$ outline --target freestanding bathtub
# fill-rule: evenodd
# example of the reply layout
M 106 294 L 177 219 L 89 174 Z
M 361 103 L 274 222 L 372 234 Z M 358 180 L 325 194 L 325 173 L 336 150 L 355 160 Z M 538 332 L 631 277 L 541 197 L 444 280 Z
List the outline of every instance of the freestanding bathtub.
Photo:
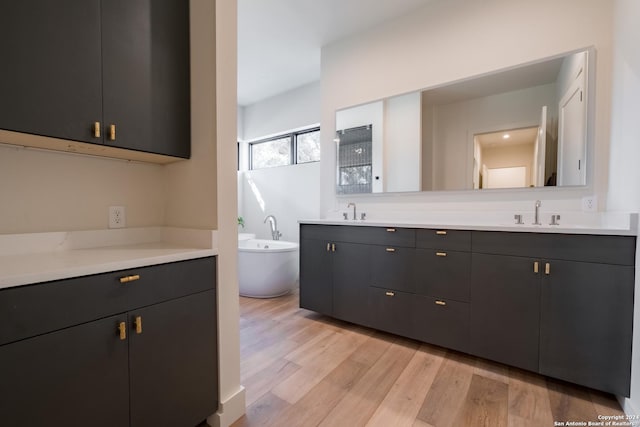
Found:
M 257 239 L 251 238 L 239 238 L 238 245 L 238 265 L 239 293 L 243 296 L 258 298 L 268 298 L 280 296 L 289 293 L 295 286 L 298 274 L 298 253 L 299 245 L 293 242 Z

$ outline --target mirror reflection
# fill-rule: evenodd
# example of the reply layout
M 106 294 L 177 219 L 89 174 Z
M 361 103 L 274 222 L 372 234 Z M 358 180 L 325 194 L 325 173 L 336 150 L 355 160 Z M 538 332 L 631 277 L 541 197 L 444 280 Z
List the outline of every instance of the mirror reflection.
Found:
M 440 87 L 397 96 L 341 110 L 336 113 L 337 166 L 336 171 L 337 194 L 373 193 L 409 191 L 434 191 L 586 185 L 587 50 L 556 58 Z

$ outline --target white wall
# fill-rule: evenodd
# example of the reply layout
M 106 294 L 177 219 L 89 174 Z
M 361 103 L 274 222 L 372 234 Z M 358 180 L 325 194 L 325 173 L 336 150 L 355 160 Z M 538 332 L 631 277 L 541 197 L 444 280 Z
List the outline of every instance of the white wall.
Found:
M 414 92 L 385 100 L 384 105 L 384 183 L 384 191 L 419 191 L 421 186 L 421 160 L 422 156 L 421 139 L 421 92 Z
M 391 204 L 439 209 L 458 208 L 477 209 L 478 205 L 495 204 L 509 209 L 521 206 L 532 208 L 534 199 L 543 199 L 545 208 L 580 210 L 580 197 L 593 192 L 606 201 L 608 166 L 612 4 L 601 0 L 582 0 L 519 2 L 492 0 L 477 2 L 450 0 L 431 2 L 421 10 L 369 31 L 324 47 L 322 51 L 322 129 L 335 129 L 335 111 L 346 107 L 441 84 L 591 46 L 597 50 L 595 109 L 595 178 L 591 189 L 525 189 L 521 191 L 421 193 L 411 195 L 359 196 L 359 205 L 370 208 Z M 322 139 L 323 157 L 321 175 L 321 214 L 326 216 L 345 207 L 347 199 L 335 197 L 333 174 L 335 151 L 330 133 L 324 132 Z
M 611 210 L 622 211 L 640 211 L 640 169 L 637 164 L 640 160 L 640 85 L 640 51 L 637 44 L 640 39 L 640 3 L 636 0 L 615 0 L 612 110 L 610 186 L 608 196 L 608 206 Z M 622 400 L 624 411 L 629 414 L 640 414 L 640 272 L 638 268 L 640 261 L 640 243 L 636 249 L 636 274 L 634 332 L 632 364 L 631 398 Z
M 257 237 L 271 239 L 269 224 L 263 222 L 267 215 L 272 214 L 277 218 L 278 227 L 282 234 L 281 240 L 299 241 L 298 219 L 317 218 L 319 214 L 320 165 L 318 162 L 248 171 L 248 143 L 240 143 L 241 170 L 238 174 L 238 215 L 242 216 L 246 227 L 237 229 L 242 232 L 255 233 Z M 316 126 L 320 120 L 320 100 L 319 81 L 242 108 L 244 126 L 242 132 L 245 141 L 255 140 L 281 133 Z

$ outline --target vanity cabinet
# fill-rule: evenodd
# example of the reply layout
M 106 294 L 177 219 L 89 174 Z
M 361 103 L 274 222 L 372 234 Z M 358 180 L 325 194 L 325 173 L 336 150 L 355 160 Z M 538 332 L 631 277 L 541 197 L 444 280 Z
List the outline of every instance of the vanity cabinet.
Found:
M 217 359 L 215 271 L 215 258 L 198 259 L 78 278 L 5 289 L 0 292 L 0 311 L 7 316 L 0 334 L 0 396 L 0 419 L 12 426 L 50 425 L 57 426 L 118 426 L 195 425 L 217 411 Z
M 185 158 L 190 157 L 189 2 L 178 0 L 66 0 L 62 3 L 43 0 L 35 0 L 27 2 L 4 2 L 0 7 L 0 50 L 3 54 L 2 78 L 0 82 L 0 129 Z

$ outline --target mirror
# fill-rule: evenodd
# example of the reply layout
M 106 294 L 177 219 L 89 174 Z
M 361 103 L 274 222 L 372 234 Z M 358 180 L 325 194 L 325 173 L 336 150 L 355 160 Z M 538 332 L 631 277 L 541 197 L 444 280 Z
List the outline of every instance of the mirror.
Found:
M 582 51 L 451 84 L 392 97 L 336 111 L 336 141 L 337 147 L 336 194 L 346 194 L 421 191 L 438 191 L 555 186 L 586 186 L 587 152 L 587 87 L 588 51 Z

